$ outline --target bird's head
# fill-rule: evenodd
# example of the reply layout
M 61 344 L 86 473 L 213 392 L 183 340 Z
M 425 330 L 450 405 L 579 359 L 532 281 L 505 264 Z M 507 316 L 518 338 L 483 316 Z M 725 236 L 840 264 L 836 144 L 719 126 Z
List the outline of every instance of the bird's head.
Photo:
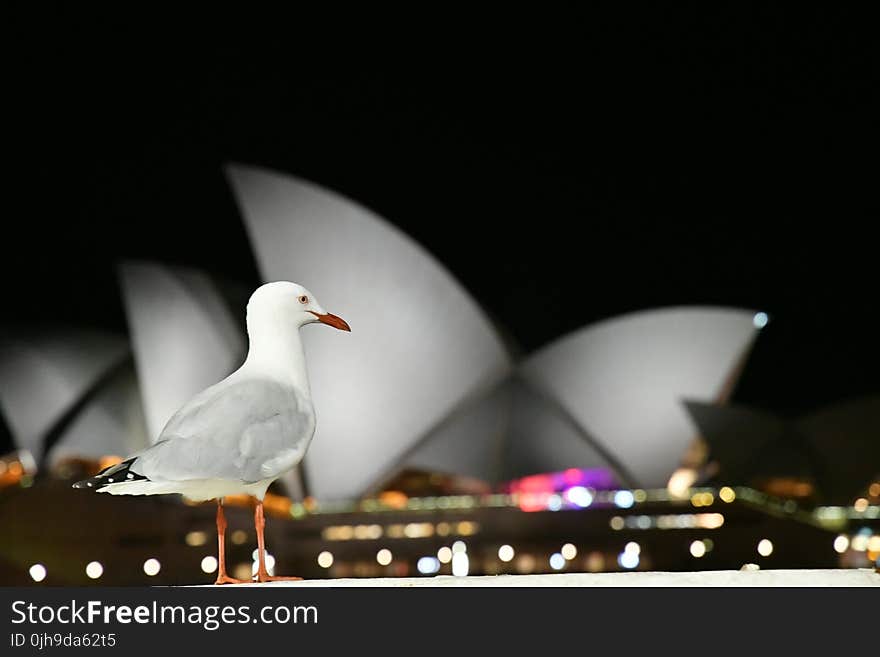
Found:
M 251 295 L 247 308 L 248 324 L 250 328 L 253 323 L 293 325 L 298 328 L 307 324 L 319 322 L 344 331 L 351 331 L 350 327 L 342 318 L 327 312 L 307 289 L 295 283 L 284 281 L 263 284 Z

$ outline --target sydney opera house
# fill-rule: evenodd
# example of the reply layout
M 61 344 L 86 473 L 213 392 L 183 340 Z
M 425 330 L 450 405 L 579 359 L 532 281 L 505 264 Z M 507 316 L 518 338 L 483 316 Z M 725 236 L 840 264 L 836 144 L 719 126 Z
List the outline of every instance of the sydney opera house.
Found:
M 344 339 L 307 327 L 303 332 L 318 423 L 315 438 L 300 468 L 275 485 L 268 500 L 270 552 L 284 571 L 315 577 L 722 569 L 754 563 L 764 567 L 864 567 L 880 560 L 880 397 L 857 399 L 795 419 L 728 403 L 762 330 L 772 319 L 760 308 L 677 306 L 632 312 L 580 328 L 531 353 L 521 353 L 444 266 L 393 224 L 356 203 L 311 182 L 257 167 L 232 164 L 226 171 L 263 280 L 301 281 L 349 322 L 353 332 Z M 70 481 L 150 444 L 176 409 L 194 394 L 234 371 L 247 351 L 243 309 L 249 291 L 236 281 L 220 280 L 209 272 L 156 262 L 127 261 L 117 268 L 129 333 L 118 336 L 75 327 L 12 333 L 0 326 L 0 415 L 5 456 L 0 463 L 0 583 L 178 583 L 213 573 L 213 507 L 185 504 L 177 498 L 118 499 L 70 491 Z M 231 562 L 238 573 L 251 573 L 253 544 L 247 500 L 230 500 Z M 523 298 L 522 314 L 534 312 Z

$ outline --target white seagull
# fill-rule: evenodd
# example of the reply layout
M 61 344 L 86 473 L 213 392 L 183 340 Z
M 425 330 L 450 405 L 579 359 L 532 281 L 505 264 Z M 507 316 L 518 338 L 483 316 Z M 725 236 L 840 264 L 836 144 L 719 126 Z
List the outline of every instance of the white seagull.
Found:
M 196 395 L 171 417 L 154 445 L 73 486 L 116 495 L 180 494 L 193 501 L 217 500 L 218 561 L 219 569 L 216 584 L 244 583 L 227 575 L 225 564 L 225 520 L 222 502 L 225 495 L 246 494 L 257 498 L 254 519 L 258 545 L 258 570 L 256 580 L 262 582 L 288 578 L 269 576 L 265 563 L 263 499 L 270 484 L 301 461 L 315 432 L 315 418 L 299 328 L 317 321 L 347 332 L 350 326 L 340 317 L 326 312 L 306 288 L 292 282 L 273 282 L 258 287 L 247 304 L 248 356 L 240 368 L 226 378 Z

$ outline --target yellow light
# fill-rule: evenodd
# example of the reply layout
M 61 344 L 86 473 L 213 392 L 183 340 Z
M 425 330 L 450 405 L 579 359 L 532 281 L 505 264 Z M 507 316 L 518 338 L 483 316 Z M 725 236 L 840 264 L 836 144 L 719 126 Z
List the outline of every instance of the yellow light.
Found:
M 838 553 L 842 554 L 848 549 L 849 545 L 849 538 L 845 535 L 841 534 L 836 537 L 833 543 L 834 550 Z
M 323 551 L 317 556 L 317 561 L 320 567 L 325 568 L 330 568 L 334 562 L 334 558 L 331 552 L 327 551 Z
M 505 544 L 500 547 L 498 551 L 498 556 L 501 561 L 506 562 L 510 562 L 514 558 L 515 554 L 514 548 L 512 546 Z
M 602 572 L 605 568 L 605 559 L 602 553 L 598 551 L 592 551 L 589 555 L 586 561 L 586 567 L 589 572 Z
M 868 552 L 880 552 L 880 535 L 874 535 L 869 538 L 866 547 Z
M 150 558 L 145 561 L 143 565 L 143 569 L 146 575 L 151 577 L 156 575 L 160 572 L 161 566 L 160 562 L 154 558 Z
M 875 482 L 870 485 L 869 490 L 869 495 L 873 497 L 880 497 L 880 482 Z
M 855 501 L 853 506 L 856 511 L 861 513 L 867 510 L 869 503 L 866 498 L 860 498 Z
M 103 573 L 103 567 L 101 563 L 97 561 L 91 561 L 86 567 L 86 573 L 89 578 L 93 579 L 97 579 L 101 577 Z
M 678 468 L 671 476 L 667 485 L 667 490 L 671 496 L 675 498 L 684 499 L 688 496 L 689 490 L 697 478 L 697 472 L 692 468 Z
M 853 537 L 850 544 L 852 549 L 859 552 L 863 552 L 867 550 L 868 542 L 868 537 L 860 534 Z
M 450 531 L 450 526 L 448 522 L 441 522 L 436 525 L 436 531 L 437 535 L 441 536 L 445 536 L 449 535 Z
M 736 497 L 735 491 L 730 486 L 723 486 L 719 491 L 719 496 L 724 503 L 730 503 L 734 501 Z
M 401 509 L 405 508 L 408 501 L 408 497 L 404 492 L 390 490 L 392 491 L 383 491 L 379 496 L 379 500 L 385 505 L 394 508 Z
M 100 458 L 98 466 L 100 471 L 108 468 L 121 462 L 122 458 L 121 456 L 111 455 L 105 455 Z
M 247 532 L 239 529 L 232 532 L 231 537 L 232 542 L 237 545 L 240 545 L 246 542 L 247 538 Z
M 201 546 L 205 544 L 207 540 L 207 536 L 206 532 L 202 531 L 191 531 L 186 534 L 185 540 L 187 545 L 196 547 L 197 546 Z
M 354 527 L 353 534 L 354 538 L 362 540 L 374 540 L 380 538 L 382 535 L 383 531 L 381 526 L 377 524 L 373 524 L 369 525 L 358 525 Z
M 530 573 L 534 571 L 536 563 L 535 558 L 529 554 L 525 554 L 516 559 L 516 568 L 519 573 Z
M 409 538 L 430 537 L 434 532 L 434 526 L 430 523 L 409 523 L 404 528 L 404 535 Z
M 690 552 L 692 556 L 696 558 L 700 558 L 704 556 L 706 552 L 706 546 L 702 540 L 694 540 L 690 545 Z
M 641 489 L 637 489 L 633 491 L 634 501 L 638 503 L 645 502 L 647 498 L 647 494 L 645 490 Z
M 391 562 L 393 557 L 391 551 L 386 548 L 383 548 L 377 552 L 376 559 L 379 564 L 383 566 L 388 566 Z
M 234 567 L 233 572 L 233 577 L 246 581 L 252 579 L 252 565 L 247 563 L 239 563 Z
M 386 531 L 387 536 L 391 538 L 403 538 L 405 534 L 405 526 L 401 524 L 395 524 L 387 526 Z
M 453 555 L 452 550 L 448 547 L 444 546 L 439 549 L 437 553 L 437 557 L 440 562 L 445 564 L 450 562 Z
M 623 518 L 619 516 L 613 516 L 610 521 L 610 527 L 614 530 L 623 530 L 625 523 Z
M 571 543 L 567 543 L 561 547 L 561 553 L 564 558 L 569 561 L 574 559 L 577 555 L 577 550 L 576 546 Z
M 354 538 L 354 527 L 347 525 L 340 526 L 327 526 L 322 532 L 322 537 L 326 540 L 330 540 L 334 541 L 339 540 L 349 540 Z
M 477 523 L 470 521 L 463 521 L 458 523 L 457 528 L 457 534 L 464 536 L 468 536 L 472 535 L 476 533 L 478 529 Z
M 696 514 L 695 519 L 695 525 L 701 528 L 712 529 L 716 529 L 722 526 L 725 520 L 723 514 L 717 513 L 702 513 L 700 514 Z
M 29 574 L 35 582 L 40 582 L 44 580 L 47 574 L 46 568 L 41 564 L 33 564 L 29 570 Z
M 212 573 L 216 571 L 218 567 L 217 559 L 213 556 L 209 555 L 204 557 L 201 561 L 200 567 L 203 572 L 208 574 Z M 250 576 L 250 568 L 248 569 L 249 574 L 248 577 Z
M 768 539 L 763 539 L 758 543 L 757 550 L 760 556 L 766 557 L 770 556 L 773 552 L 774 548 L 773 543 Z

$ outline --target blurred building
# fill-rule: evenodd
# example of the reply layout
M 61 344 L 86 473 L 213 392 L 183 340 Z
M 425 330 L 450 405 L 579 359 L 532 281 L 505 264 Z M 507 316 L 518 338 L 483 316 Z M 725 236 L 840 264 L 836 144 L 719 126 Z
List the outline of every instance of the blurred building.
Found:
M 280 567 L 309 576 L 535 572 L 651 568 L 672 570 L 738 566 L 760 557 L 766 565 L 864 565 L 880 557 L 875 533 L 880 492 L 880 416 L 877 398 L 847 404 L 795 421 L 726 405 L 767 315 L 760 311 L 712 307 L 672 307 L 636 312 L 590 325 L 522 358 L 465 289 L 424 249 L 373 212 L 311 183 L 254 167 L 234 166 L 228 171 L 263 278 L 300 281 L 353 326 L 345 340 L 307 327 L 303 332 L 319 429 L 302 466 L 272 490 L 270 531 Z M 118 499 L 70 491 L 66 481 L 149 444 L 173 412 L 194 394 L 237 368 L 246 351 L 243 317 L 247 293 L 197 270 L 149 262 L 123 263 L 119 272 L 129 331 L 128 339 L 75 330 L 5 334 L 0 345 L 0 408 L 9 452 L 0 475 L 0 520 L 15 538 L 0 547 L 0 571 L 6 581 L 28 580 L 28 568 L 35 562 L 61 581 L 87 581 L 83 563 L 99 562 L 108 583 L 186 582 L 197 566 L 211 572 L 213 509 L 186 506 L 176 499 Z M 250 569 L 249 513 L 233 511 L 231 559 Z

